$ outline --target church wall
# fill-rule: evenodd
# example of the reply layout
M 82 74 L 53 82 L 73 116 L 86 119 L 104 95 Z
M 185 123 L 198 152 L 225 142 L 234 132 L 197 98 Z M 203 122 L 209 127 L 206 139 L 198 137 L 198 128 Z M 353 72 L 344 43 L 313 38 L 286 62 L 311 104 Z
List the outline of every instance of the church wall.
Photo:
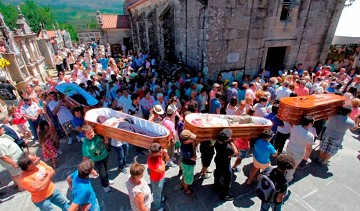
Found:
M 303 63 L 304 67 L 313 66 L 318 61 L 324 61 L 327 55 L 327 51 L 331 43 L 345 0 L 291 0 L 288 18 L 280 20 L 284 10 L 283 0 L 209 0 L 206 9 L 199 1 L 181 0 L 163 0 L 159 1 L 149 0 L 131 9 L 132 15 L 139 15 L 144 11 L 146 16 L 152 9 L 156 8 L 157 21 L 152 20 L 153 26 L 157 24 L 157 30 L 152 30 L 150 35 L 148 26 L 147 30 L 148 40 L 157 39 L 160 60 L 165 58 L 164 32 L 174 34 L 175 40 L 175 56 L 187 65 L 197 70 L 207 67 L 209 75 L 214 75 L 220 71 L 245 69 L 246 73 L 253 75 L 261 68 L 265 67 L 268 49 L 272 47 L 285 47 L 286 51 L 283 62 L 285 68 L 290 68 L 299 63 Z M 168 24 L 173 21 L 174 30 L 165 30 L 166 25 L 159 18 L 164 10 L 169 4 L 174 8 L 172 20 L 168 20 Z

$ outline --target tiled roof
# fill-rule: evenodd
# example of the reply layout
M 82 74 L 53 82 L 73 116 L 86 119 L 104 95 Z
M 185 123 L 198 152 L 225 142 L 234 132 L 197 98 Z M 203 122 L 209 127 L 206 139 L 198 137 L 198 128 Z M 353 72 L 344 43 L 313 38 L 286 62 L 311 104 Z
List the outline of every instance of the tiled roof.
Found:
M 49 38 L 55 37 L 55 31 L 47 31 L 47 34 Z M 43 32 L 39 32 L 38 37 L 39 38 L 43 38 L 42 33 Z
M 115 29 L 126 28 L 130 28 L 130 23 L 129 16 L 127 15 L 112 15 L 102 14 L 101 16 L 103 24 L 102 29 Z

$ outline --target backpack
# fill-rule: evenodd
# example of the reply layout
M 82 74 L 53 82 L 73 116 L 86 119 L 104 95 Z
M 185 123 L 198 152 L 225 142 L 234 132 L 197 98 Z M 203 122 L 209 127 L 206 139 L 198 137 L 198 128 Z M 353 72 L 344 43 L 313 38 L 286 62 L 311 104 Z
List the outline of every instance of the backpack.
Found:
M 269 178 L 270 174 L 274 168 L 272 167 L 267 167 L 260 175 L 258 184 L 255 190 L 255 192 L 257 196 L 261 201 L 266 202 L 270 202 L 270 203 L 274 201 L 276 196 L 277 191 L 274 182 Z

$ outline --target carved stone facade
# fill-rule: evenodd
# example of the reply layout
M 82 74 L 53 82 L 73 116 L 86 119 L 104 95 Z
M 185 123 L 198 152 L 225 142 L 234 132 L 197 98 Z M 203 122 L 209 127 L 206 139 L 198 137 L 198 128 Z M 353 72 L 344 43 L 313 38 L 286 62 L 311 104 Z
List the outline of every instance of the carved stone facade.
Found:
M 40 81 L 44 81 L 48 74 L 45 68 L 44 59 L 41 52 L 36 39 L 37 37 L 36 33 L 33 33 L 27 23 L 23 15 L 19 10 L 19 16 L 17 21 L 18 29 L 14 29 L 14 31 L 10 31 L 6 25 L 1 14 L 0 15 L 0 24 L 1 36 L 0 45 L 4 46 L 6 50 L 1 56 L 10 61 L 10 65 L 6 67 L 6 69 L 10 75 L 10 79 L 16 83 L 19 89 L 24 89 L 23 85 L 30 82 L 30 80 L 34 77 L 38 78 Z
M 51 43 L 51 38 L 48 34 L 48 31 L 45 29 L 44 28 L 42 24 L 39 25 L 41 25 L 41 29 L 38 35 L 37 41 L 40 51 L 44 57 L 44 61 L 46 66 L 50 68 L 54 68 L 54 63 L 55 53 L 53 47 Z
M 32 76 L 37 78 L 41 81 L 45 81 L 45 79 L 48 75 L 48 74 L 45 68 L 44 58 L 41 53 L 38 44 L 36 40 L 38 34 L 32 32 L 25 19 L 24 15 L 20 13 L 17 21 L 18 29 L 14 29 L 14 37 L 15 41 L 19 47 L 21 53 L 23 57 L 28 70 L 31 75 Z
M 204 0 L 200 1 L 190 0 L 143 0 L 137 1 L 131 0 L 126 7 L 131 16 L 131 23 L 134 48 L 147 50 L 163 59 L 171 60 L 175 58 L 181 60 L 189 66 L 197 70 L 208 69 L 208 73 L 212 75 L 221 71 L 244 69 L 247 74 L 255 74 L 259 68 L 269 68 L 277 71 L 282 65 L 286 68 L 290 68 L 298 63 L 302 63 L 306 66 L 313 66 L 316 62 L 325 60 L 339 19 L 346 0 Z M 145 16 L 146 29 L 143 30 L 142 17 Z M 146 42 L 142 39 L 146 38 Z

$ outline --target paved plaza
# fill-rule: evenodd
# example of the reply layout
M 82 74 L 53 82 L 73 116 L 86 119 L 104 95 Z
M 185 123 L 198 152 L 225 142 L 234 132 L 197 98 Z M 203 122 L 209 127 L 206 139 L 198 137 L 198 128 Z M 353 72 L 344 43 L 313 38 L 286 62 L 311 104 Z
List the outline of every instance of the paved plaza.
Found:
M 360 200 L 360 185 L 359 181 L 360 175 L 360 145 L 358 133 L 352 133 L 349 131 L 346 135 L 342 150 L 332 159 L 329 167 L 322 167 L 315 163 L 309 163 L 296 172 L 295 177 L 296 182 L 290 186 L 289 191 L 288 198 L 282 210 L 301 211 L 312 211 L 316 210 L 321 211 L 347 211 L 358 210 L 358 203 Z M 216 193 L 212 191 L 213 177 L 203 181 L 199 179 L 199 172 L 201 167 L 201 163 L 198 159 L 195 171 L 196 172 L 194 185 L 197 196 L 193 198 L 187 196 L 180 190 L 179 179 L 177 176 L 178 168 L 170 168 L 166 173 L 166 180 L 164 192 L 167 197 L 165 205 L 166 210 L 179 210 L 183 211 L 188 210 L 204 211 L 213 210 L 259 210 L 260 202 L 254 193 L 254 186 L 246 186 L 245 180 L 251 168 L 251 158 L 246 158 L 241 165 L 241 172 L 235 174 L 234 181 L 232 185 L 231 192 L 238 197 L 233 202 L 224 202 L 219 199 Z M 116 171 L 116 155 L 115 151 L 111 151 L 109 165 L 109 177 L 115 180 L 111 193 L 106 193 L 102 190 L 99 179 L 92 179 L 92 183 L 102 209 L 107 211 L 130 210 L 130 206 L 125 183 L 129 177 L 129 173 L 125 174 Z M 1 167 L 0 172 L 1 185 L 0 188 L 0 197 L 1 201 L 0 208 L 1 211 L 26 211 L 37 210 L 30 199 L 30 195 L 27 191 L 21 192 L 17 192 L 13 187 L 8 173 Z M 81 143 L 75 143 L 69 146 L 63 138 L 61 148 L 65 153 L 57 159 L 58 165 L 57 172 L 53 180 L 57 188 L 71 200 L 71 195 L 68 191 L 66 177 L 76 169 L 78 163 L 82 160 L 81 151 Z M 140 157 L 134 157 L 135 149 L 130 147 L 129 163 L 135 161 L 142 163 L 146 163 L 146 156 Z M 318 154 L 317 147 L 319 143 L 316 143 L 311 158 L 317 158 Z M 36 146 L 29 148 L 40 156 L 40 149 Z M 145 178 L 149 183 L 149 177 L 145 173 Z M 212 163 L 212 169 L 214 169 L 214 163 Z

